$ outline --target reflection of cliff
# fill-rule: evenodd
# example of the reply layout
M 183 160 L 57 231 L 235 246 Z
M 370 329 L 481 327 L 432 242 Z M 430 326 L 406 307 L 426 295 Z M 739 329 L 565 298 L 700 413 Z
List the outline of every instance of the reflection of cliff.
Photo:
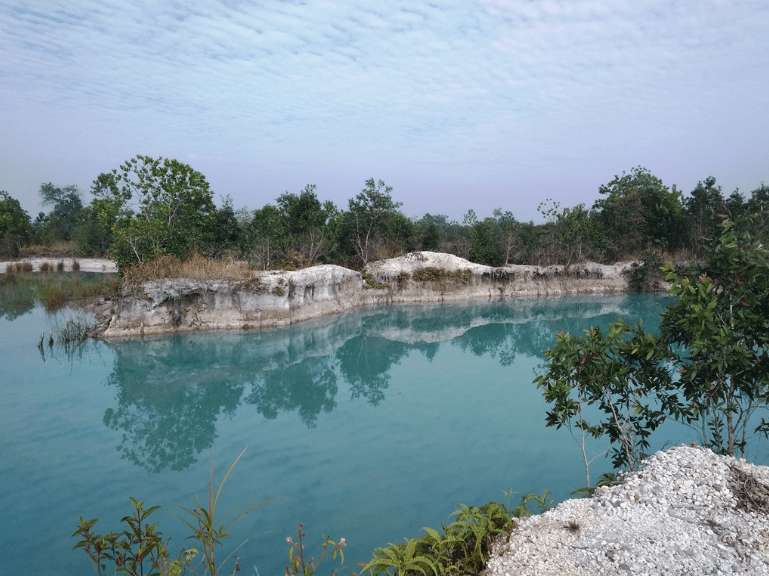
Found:
M 362 400 L 376 407 L 386 396 L 392 367 L 415 350 L 432 361 L 444 341 L 452 341 L 461 349 L 479 356 L 486 355 L 506 366 L 513 364 L 517 355 L 540 356 L 543 349 L 552 345 L 556 334 L 563 329 L 577 335 L 593 323 L 613 321 L 619 316 L 636 319 L 643 317 L 649 327 L 654 327 L 661 301 L 649 296 L 625 295 L 605 297 L 511 301 L 466 305 L 408 306 L 366 310 L 286 329 L 242 334 L 207 334 L 112 342 L 116 362 L 109 383 L 117 388 L 117 407 L 107 410 L 103 420 L 107 426 L 123 433 L 120 449 L 125 458 L 151 471 L 184 469 L 215 441 L 217 419 L 253 408 L 266 419 L 273 419 L 283 412 L 296 412 L 305 425 L 314 428 L 321 413 L 330 413 L 336 406 L 339 386 L 348 385 L 352 400 Z

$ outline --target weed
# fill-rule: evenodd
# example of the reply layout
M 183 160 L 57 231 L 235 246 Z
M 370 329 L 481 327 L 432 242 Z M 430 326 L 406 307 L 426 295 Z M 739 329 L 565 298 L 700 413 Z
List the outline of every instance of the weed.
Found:
M 187 538 L 196 540 L 203 551 L 203 558 L 201 562 L 210 575 L 214 576 L 218 574 L 215 552 L 215 547 L 231 535 L 227 534 L 233 526 L 245 516 L 260 507 L 275 501 L 273 500 L 264 501 L 243 505 L 225 514 L 219 521 L 216 517 L 217 505 L 222 489 L 232 471 L 245 452 L 245 448 L 237 457 L 224 476 L 214 496 L 213 460 L 212 456 L 209 486 L 209 495 L 207 507 L 202 505 L 197 497 L 189 497 L 193 504 L 192 508 L 178 507 L 184 515 L 173 514 L 183 522 L 193 533 Z M 244 541 L 223 560 L 219 567 L 219 571 L 232 556 L 247 541 Z M 217 523 L 235 514 L 239 514 L 226 527 L 223 523 L 217 527 Z
M 575 533 L 579 532 L 581 528 L 580 524 L 577 521 L 571 520 L 565 526 L 570 532 Z
M 79 272 L 81 267 L 79 261 L 75 259 L 73 259 L 72 264 L 72 271 L 75 272 Z
M 193 532 L 188 538 L 196 541 L 198 546 L 180 550 L 176 560 L 170 557 L 167 542 L 157 529 L 158 523 L 150 524 L 145 520 L 161 507 L 155 506 L 145 510 L 142 501 L 129 498 L 134 509 L 132 516 L 122 518 L 128 529 L 120 533 L 111 532 L 106 535 L 93 534 L 92 529 L 99 519 L 87 520 L 80 516 L 78 529 L 71 536 L 81 538 L 73 548 L 83 548 L 90 558 L 96 572 L 100 576 L 119 573 L 134 576 L 149 574 L 160 576 L 179 576 L 189 569 L 195 574 L 222 576 L 224 566 L 245 541 L 218 564 L 215 557 L 215 547 L 228 537 L 230 528 L 246 515 L 257 508 L 276 500 L 265 501 L 246 505 L 228 513 L 219 521 L 216 517 L 216 507 L 225 482 L 245 451 L 244 449 L 229 468 L 214 495 L 213 486 L 213 456 L 211 464 L 208 505 L 203 507 L 197 498 L 189 497 L 193 504 L 192 508 L 178 507 L 183 515 L 177 515 Z M 237 512 L 238 516 L 226 526 L 218 523 Z M 200 563 L 193 564 L 193 560 L 202 552 Z M 236 562 L 233 574 L 240 570 Z
M 287 537 L 285 541 L 291 545 L 289 552 L 289 565 L 286 565 L 285 576 L 313 576 L 322 560 L 330 554 L 335 561 L 338 553 L 341 558 L 340 564 L 344 564 L 344 554 L 342 550 L 347 544 L 345 538 L 341 538 L 337 544 L 328 537 L 324 536 L 320 556 L 316 562 L 313 556 L 307 562 L 304 555 L 305 547 L 303 539 L 306 535 L 303 531 L 303 525 L 301 522 L 298 527 L 298 541 L 295 543 L 291 537 Z M 335 576 L 336 568 L 331 572 L 331 576 Z M 332 547 L 331 551 L 327 553 L 328 546 Z
M 45 261 L 40 264 L 39 268 L 40 272 L 45 272 L 45 273 L 53 271 L 54 268 L 52 263 L 48 262 L 49 261 Z
M 59 286 L 44 286 L 39 289 L 38 295 L 41 302 L 47 311 L 55 311 L 63 307 L 66 303 L 68 299 L 67 291 Z
M 372 560 L 363 566 L 363 572 L 367 570 L 373 575 L 381 575 L 390 574 L 390 569 L 394 570 L 395 576 L 418 573 L 427 576 L 430 572 L 435 575 L 448 574 L 477 574 L 483 569 L 490 553 L 492 541 L 497 535 L 508 534 L 515 528 L 509 509 L 501 504 L 491 502 L 481 507 L 469 507 L 460 503 L 459 509 L 451 515 L 457 518 L 447 526 L 443 525 L 443 534 L 436 530 L 427 527 L 423 528 L 426 534 L 423 538 L 416 538 L 375 550 Z
M 472 271 L 469 269 L 465 269 L 453 271 L 448 271 L 444 269 L 435 267 L 426 267 L 418 270 L 413 273 L 413 280 L 420 282 L 433 282 L 443 284 L 450 282 L 468 284 L 472 278 Z
M 56 268 L 56 270 L 59 272 L 63 272 L 64 270 L 64 264 L 63 260 L 61 260 L 57 263 Z
M 143 502 L 130 498 L 133 509 L 133 515 L 124 517 L 122 521 L 129 528 L 120 533 L 111 532 L 106 535 L 92 534 L 91 530 L 99 519 L 86 521 L 81 515 L 78 528 L 71 536 L 82 538 L 73 548 L 83 548 L 89 557 L 96 572 L 100 576 L 108 574 L 107 563 L 114 564 L 115 572 L 137 576 L 144 575 L 147 566 L 153 570 L 153 574 L 181 574 L 182 568 L 189 564 L 197 553 L 195 549 L 181 550 L 177 560 L 169 560 L 167 543 L 163 540 L 161 532 L 157 531 L 157 523 L 149 524 L 145 520 L 161 507 L 155 506 L 144 511 Z
M 285 291 L 282 287 L 278 286 L 277 286 L 272 290 L 272 294 L 281 297 L 285 295 Z
M 380 283 L 371 275 L 365 271 L 361 271 L 361 274 L 364 281 L 364 289 L 377 289 L 388 288 L 390 284 L 384 283 Z

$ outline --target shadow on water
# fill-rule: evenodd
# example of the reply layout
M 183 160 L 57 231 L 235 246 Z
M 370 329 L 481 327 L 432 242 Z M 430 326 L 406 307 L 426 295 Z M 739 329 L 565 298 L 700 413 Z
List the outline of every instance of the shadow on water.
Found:
M 122 457 L 153 473 L 185 469 L 215 443 L 217 420 L 234 416 L 237 411 L 252 410 L 271 421 L 281 413 L 296 413 L 306 428 L 315 428 L 320 414 L 329 414 L 335 409 L 340 385 L 348 385 L 351 399 L 377 407 L 387 396 L 393 366 L 410 354 L 417 353 L 432 361 L 443 342 L 450 342 L 477 356 L 487 355 L 503 366 L 511 366 L 518 355 L 542 359 L 542 351 L 553 344 L 556 334 L 563 330 L 577 335 L 592 324 L 610 322 L 621 316 L 632 320 L 643 319 L 647 327 L 657 326 L 659 307 L 648 313 L 647 301 L 630 294 L 606 297 L 562 298 L 448 305 L 390 307 L 360 311 L 285 329 L 246 333 L 213 333 L 116 341 L 107 343 L 114 353 L 114 365 L 107 384 L 116 388 L 116 406 L 106 410 L 102 422 L 123 436 L 119 448 Z M 69 355 L 76 359 L 79 348 L 73 348 Z

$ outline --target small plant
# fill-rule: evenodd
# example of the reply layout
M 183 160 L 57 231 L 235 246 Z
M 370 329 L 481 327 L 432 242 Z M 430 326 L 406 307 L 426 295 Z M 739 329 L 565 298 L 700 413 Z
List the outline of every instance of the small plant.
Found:
M 377 289 L 388 288 L 390 284 L 384 283 L 380 283 L 370 274 L 365 271 L 361 271 L 361 274 L 364 281 L 364 288 L 369 289 Z
M 61 260 L 57 263 L 56 268 L 58 272 L 63 272 L 64 270 L 64 262 Z
M 286 542 L 290 544 L 289 555 L 289 563 L 286 567 L 285 576 L 312 576 L 316 571 L 320 563 L 330 554 L 335 561 L 338 553 L 341 559 L 340 564 L 344 564 L 344 554 L 342 549 L 347 545 L 346 538 L 341 538 L 338 543 L 324 536 L 324 541 L 321 549 L 321 553 L 317 561 L 312 557 L 307 561 L 304 556 L 305 548 L 303 539 L 307 535 L 303 531 L 303 524 L 300 523 L 297 531 L 299 540 L 295 542 L 290 536 L 286 538 Z M 334 568 L 329 575 L 335 575 L 337 568 Z M 331 551 L 327 551 L 330 546 Z
M 579 523 L 576 521 L 572 520 L 567 523 L 565 527 L 571 532 L 573 533 L 577 533 L 580 531 L 581 527 Z
M 223 540 L 230 537 L 229 530 L 244 517 L 258 508 L 275 501 L 270 500 L 242 505 L 227 513 L 220 519 L 216 517 L 218 501 L 223 487 L 232 471 L 245 452 L 244 448 L 227 471 L 214 496 L 213 459 L 212 454 L 209 488 L 209 496 L 207 506 L 202 505 L 197 497 L 188 496 L 194 505 L 190 508 L 178 506 L 183 515 L 172 513 L 184 523 L 193 533 L 187 538 L 196 540 L 203 553 L 203 574 L 217 575 L 236 551 L 248 541 L 243 542 L 224 559 L 217 568 L 216 546 L 221 545 Z M 218 523 L 236 514 L 238 515 L 227 526 Z
M 75 272 L 79 272 L 81 267 L 80 264 L 78 260 L 73 260 L 72 265 L 72 271 Z
M 49 272 L 53 271 L 53 264 L 47 261 L 45 261 L 41 263 L 39 268 L 40 272 Z
M 388 547 L 379 548 L 374 551 L 374 558 L 363 567 L 363 571 L 369 570 L 372 575 L 388 574 L 391 567 L 395 572 L 395 576 L 404 576 L 411 572 L 417 572 L 425 576 L 428 575 L 428 568 L 433 575 L 438 576 L 439 573 L 434 560 L 430 555 L 419 552 L 420 539 L 406 539 L 404 543 L 396 544 L 389 543 Z
M 550 491 L 546 489 L 541 496 L 535 493 L 531 493 L 526 495 L 521 498 L 521 502 L 513 509 L 513 515 L 517 517 L 527 517 L 531 516 L 533 512 L 528 509 L 528 504 L 533 501 L 537 503 L 537 509 L 539 513 L 549 510 L 554 504 L 554 499 L 549 499 Z
M 195 549 L 181 550 L 177 560 L 169 560 L 168 547 L 157 527 L 157 523 L 149 524 L 146 519 L 161 507 L 155 506 L 145 510 L 141 501 L 130 498 L 134 513 L 121 519 L 128 528 L 120 533 L 111 532 L 105 535 L 93 534 L 92 529 L 99 519 L 85 520 L 81 515 L 78 529 L 71 535 L 82 539 L 75 545 L 74 549 L 82 548 L 87 554 L 96 572 L 100 576 L 119 573 L 134 576 L 141 576 L 145 574 L 166 575 L 180 575 L 184 566 L 188 566 L 197 553 Z M 107 566 L 114 566 L 114 570 L 110 570 Z
M 285 291 L 282 287 L 278 286 L 277 286 L 272 290 L 272 294 L 281 297 L 285 295 Z
M 449 574 L 477 574 L 483 569 L 489 556 L 494 538 L 500 535 L 509 535 L 515 526 L 511 513 L 505 505 L 491 502 L 481 507 L 471 507 L 461 504 L 451 516 L 456 516 L 455 520 L 447 526 L 443 525 L 443 535 L 437 530 L 425 527 L 425 536 L 375 550 L 373 559 L 363 566 L 363 571 L 368 570 L 372 576 L 390 574 L 394 570 L 394 576 L 419 573 L 423 576 Z M 527 512 L 524 505 L 522 509 Z

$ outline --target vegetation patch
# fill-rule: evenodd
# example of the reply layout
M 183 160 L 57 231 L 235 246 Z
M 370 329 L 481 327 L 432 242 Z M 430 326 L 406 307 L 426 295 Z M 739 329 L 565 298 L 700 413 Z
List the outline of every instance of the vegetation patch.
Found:
M 364 281 L 364 289 L 379 289 L 388 288 L 391 286 L 387 283 L 380 283 L 370 274 L 364 271 L 360 271 Z
M 22 247 L 19 252 L 20 258 L 49 258 L 56 259 L 72 257 L 78 253 L 78 246 L 76 242 L 72 241 L 60 241 L 47 244 L 34 244 Z
M 172 278 L 190 278 L 202 280 L 219 279 L 243 279 L 249 277 L 252 273 L 247 263 L 231 260 L 218 260 L 206 257 L 196 252 L 184 260 L 172 255 L 161 255 L 154 259 L 131 265 L 124 270 L 123 279 L 125 285 L 135 287 L 148 281 Z
M 443 283 L 450 282 L 468 284 L 472 278 L 472 271 L 469 269 L 465 269 L 453 271 L 448 271 L 444 269 L 435 267 L 426 267 L 413 272 L 413 280 L 421 282 L 434 282 Z
M 457 518 L 447 526 L 443 526 L 442 533 L 432 528 L 423 528 L 426 534 L 421 538 L 407 539 L 403 542 L 376 549 L 370 562 L 364 566 L 362 572 L 368 571 L 372 576 L 383 576 L 413 574 L 433 575 L 452 574 L 478 574 L 483 570 L 491 552 L 492 543 L 499 537 L 508 537 L 517 525 L 513 518 L 529 517 L 532 513 L 526 506 L 533 500 L 542 512 L 553 505 L 547 499 L 549 491 L 542 495 L 530 494 L 523 497 L 519 505 L 511 510 L 506 505 L 492 502 L 480 507 L 471 507 L 461 504 L 451 516 Z
M 278 286 L 277 286 L 272 290 L 272 294 L 277 295 L 275 296 L 281 297 L 285 295 L 285 291 L 282 287 Z
M 14 267 L 14 272 L 10 274 L 0 275 L 0 313 L 6 312 L 30 310 L 34 305 L 35 299 L 39 300 L 48 311 L 54 311 L 69 303 L 81 305 L 99 298 L 111 298 L 116 295 L 121 281 L 115 274 L 76 273 L 53 273 L 40 274 L 16 271 L 15 267 L 21 263 L 16 263 Z

